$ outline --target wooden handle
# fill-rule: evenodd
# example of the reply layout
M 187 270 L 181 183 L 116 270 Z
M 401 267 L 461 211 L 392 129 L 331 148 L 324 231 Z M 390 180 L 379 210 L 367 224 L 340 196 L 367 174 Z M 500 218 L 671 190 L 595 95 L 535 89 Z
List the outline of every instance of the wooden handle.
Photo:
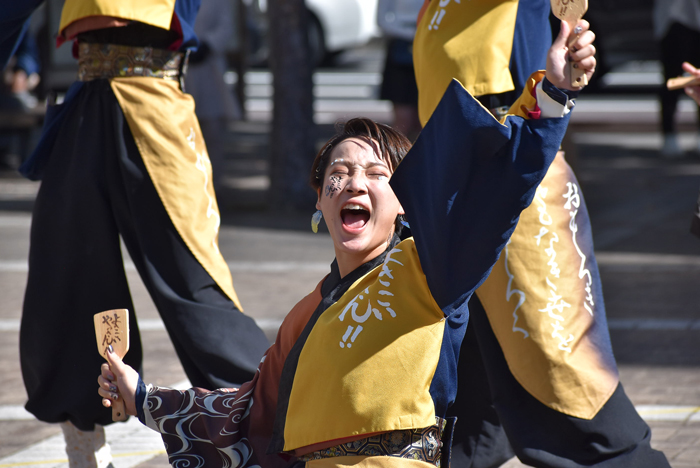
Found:
M 667 81 L 667 88 L 670 90 L 674 90 L 681 89 L 688 86 L 695 86 L 700 85 L 700 79 L 692 76 L 682 76 L 680 77 L 672 78 Z
M 112 421 L 126 421 L 128 417 L 123 399 L 118 399 L 120 400 L 112 401 Z
M 572 87 L 582 88 L 588 85 L 587 77 L 584 70 L 580 68 L 575 68 L 573 63 L 569 63 L 570 79 L 571 79 L 570 83 Z M 573 32 L 576 26 L 580 17 L 574 21 L 568 23 L 572 31 L 568 39 L 568 45 L 570 48 L 579 36 Z M 587 9 L 587 2 L 585 5 Z
M 571 81 L 571 86 L 581 88 L 588 85 L 587 77 L 584 70 L 580 68 L 573 68 L 574 63 L 570 63 L 569 65 Z

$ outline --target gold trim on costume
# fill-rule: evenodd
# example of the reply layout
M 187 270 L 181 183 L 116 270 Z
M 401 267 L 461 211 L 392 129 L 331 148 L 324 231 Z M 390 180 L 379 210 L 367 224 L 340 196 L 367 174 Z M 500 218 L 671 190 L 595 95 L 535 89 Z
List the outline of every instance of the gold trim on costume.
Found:
M 181 92 L 176 81 L 141 77 L 113 78 L 110 82 L 153 183 L 168 214 L 181 237 L 195 257 L 237 307 L 243 310 L 233 287 L 230 271 L 218 248 L 220 217 L 213 187 L 211 165 L 199 125 L 194 112 L 194 102 L 191 96 Z
M 445 420 L 436 416 L 436 424 L 425 428 L 399 430 L 373 435 L 366 438 L 353 441 L 338 445 L 301 456 L 299 460 L 305 462 L 327 458 L 346 456 L 388 456 L 423 461 L 440 468 L 441 464 L 442 433 L 445 427 Z
M 122 45 L 87 43 L 79 43 L 78 76 L 78 81 L 89 81 L 95 79 L 105 79 L 117 77 L 140 76 L 176 80 L 180 79 L 180 71 L 184 57 L 183 53 L 148 47 L 134 47 Z

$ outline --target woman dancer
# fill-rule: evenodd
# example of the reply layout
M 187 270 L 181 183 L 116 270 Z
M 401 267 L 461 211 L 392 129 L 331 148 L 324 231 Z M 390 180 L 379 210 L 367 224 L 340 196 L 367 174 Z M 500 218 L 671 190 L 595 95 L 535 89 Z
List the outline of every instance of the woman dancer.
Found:
M 327 277 L 287 315 L 274 344 L 262 360 L 255 378 L 238 389 L 180 391 L 143 385 L 137 373 L 111 353 L 98 380 L 104 406 L 123 398 L 128 412 L 163 435 L 172 465 L 281 467 L 299 462 L 315 466 L 448 465 L 450 422 L 442 419 L 456 392 L 456 361 L 469 316 L 467 300 L 488 274 L 557 151 L 573 104 L 566 93 L 571 90 L 567 60 L 586 70 L 589 79 L 595 66 L 593 37 L 582 20 L 582 32 L 572 48 L 565 47 L 570 28 L 565 24 L 549 52 L 547 70 L 534 75 L 514 109 L 523 116 L 507 116 L 501 124 L 456 81 L 451 84 L 413 148 L 405 137 L 389 127 L 364 119 L 353 119 L 321 149 L 312 166 L 310 182 L 318 194 L 316 222 L 323 216 L 334 242 L 336 258 Z M 401 233 L 405 217 L 411 227 Z

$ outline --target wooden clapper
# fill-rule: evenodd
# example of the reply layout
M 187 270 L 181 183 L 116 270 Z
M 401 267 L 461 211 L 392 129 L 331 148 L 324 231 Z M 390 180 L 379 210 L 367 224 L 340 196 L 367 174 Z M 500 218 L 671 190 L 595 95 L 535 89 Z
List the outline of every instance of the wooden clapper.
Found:
M 700 79 L 693 76 L 681 76 L 669 79 L 667 82 L 667 88 L 670 90 L 676 90 L 681 89 L 687 86 L 695 86 L 700 85 Z
M 94 324 L 98 350 L 101 355 L 106 359 L 107 349 L 111 345 L 114 351 L 122 360 L 129 349 L 129 315 L 127 309 L 114 309 L 101 312 L 94 315 Z M 113 421 L 123 421 L 127 420 L 127 416 L 123 398 L 120 397 L 117 401 L 112 401 L 112 417 Z
M 552 13 L 559 19 L 568 23 L 572 31 L 588 9 L 588 0 L 551 0 L 551 5 Z M 574 68 L 571 62 L 569 65 L 571 80 L 571 85 L 575 87 L 585 87 L 588 83 L 585 71 L 579 68 Z

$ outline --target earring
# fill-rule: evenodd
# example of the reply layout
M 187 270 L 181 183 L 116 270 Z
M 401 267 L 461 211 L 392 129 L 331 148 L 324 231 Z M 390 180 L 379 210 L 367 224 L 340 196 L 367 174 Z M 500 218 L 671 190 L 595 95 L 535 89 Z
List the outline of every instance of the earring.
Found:
M 318 227 L 323 215 L 321 210 L 317 210 L 312 216 L 311 223 L 311 228 L 314 233 L 318 233 Z

